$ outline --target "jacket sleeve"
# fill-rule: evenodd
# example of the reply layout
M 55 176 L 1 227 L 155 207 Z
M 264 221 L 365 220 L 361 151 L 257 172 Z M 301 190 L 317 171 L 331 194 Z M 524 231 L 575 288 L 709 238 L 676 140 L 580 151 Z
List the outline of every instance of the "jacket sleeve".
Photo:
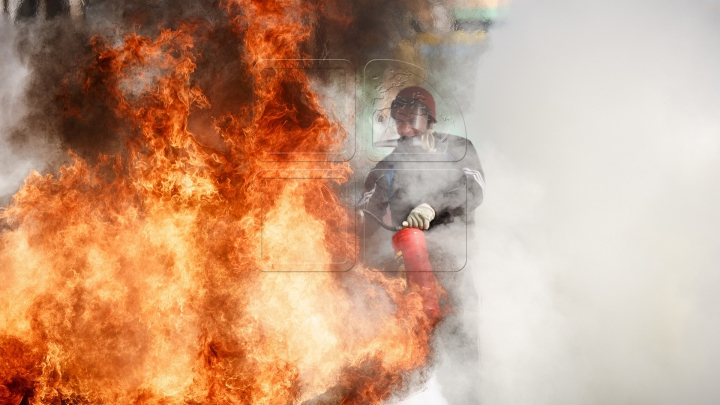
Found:
M 387 197 L 387 185 L 384 179 L 384 171 L 379 164 L 376 168 L 369 172 L 365 180 L 363 188 L 363 192 L 358 202 L 357 207 L 358 210 L 366 210 L 381 220 L 384 216 L 387 210 L 389 203 Z M 364 221 L 365 233 L 369 235 L 373 234 L 380 226 L 374 219 L 364 216 Z
M 437 215 L 432 225 L 436 225 L 455 221 L 455 217 L 462 217 L 466 215 L 472 215 L 473 211 L 482 203 L 484 196 L 484 174 L 476 151 L 470 141 L 461 138 L 454 146 L 457 151 L 460 147 L 466 153 L 457 153 L 464 158 L 452 164 L 454 170 L 452 174 L 448 174 L 448 178 L 444 179 L 445 185 L 428 203 L 435 209 Z
M 467 195 L 468 213 L 472 212 L 483 202 L 484 196 L 485 182 L 484 173 L 477 153 L 471 141 L 467 140 L 467 151 L 464 159 L 459 162 L 460 166 L 466 177 L 468 194 Z

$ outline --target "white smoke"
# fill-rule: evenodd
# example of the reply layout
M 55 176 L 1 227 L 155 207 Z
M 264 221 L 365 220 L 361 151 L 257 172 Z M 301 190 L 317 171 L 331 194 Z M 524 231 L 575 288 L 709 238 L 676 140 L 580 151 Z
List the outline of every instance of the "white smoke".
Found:
M 7 142 L 8 133 L 13 124 L 17 122 L 18 113 L 22 111 L 22 107 L 18 105 L 22 95 L 23 85 L 28 73 L 27 69 L 18 58 L 14 48 L 15 28 L 7 18 L 0 18 L 0 35 L 3 39 L 0 43 L 0 67 L 0 198 L 14 191 L 27 173 L 28 169 L 28 162 L 17 161 Z
M 714 404 L 720 402 L 720 389 L 714 380 L 720 371 L 720 297 L 720 248 L 720 49 L 720 3 L 704 1 L 593 1 L 517 0 L 511 4 L 505 23 L 491 31 L 490 48 L 479 68 L 476 85 L 478 97 L 467 120 L 470 135 L 483 161 L 488 187 L 484 204 L 478 209 L 477 285 L 482 301 L 480 336 L 483 404 Z
M 6 17 L 0 17 L 0 74 L 0 206 L 5 206 L 12 196 L 18 189 L 31 170 L 43 170 L 48 162 L 59 154 L 57 143 L 46 139 L 36 138 L 23 140 L 15 139 L 12 146 L 10 140 L 12 136 L 13 127 L 18 124 L 26 112 L 25 95 L 25 90 L 29 74 L 29 70 L 26 63 L 19 57 L 17 50 L 20 45 L 16 42 L 18 35 L 18 28 L 13 21 Z

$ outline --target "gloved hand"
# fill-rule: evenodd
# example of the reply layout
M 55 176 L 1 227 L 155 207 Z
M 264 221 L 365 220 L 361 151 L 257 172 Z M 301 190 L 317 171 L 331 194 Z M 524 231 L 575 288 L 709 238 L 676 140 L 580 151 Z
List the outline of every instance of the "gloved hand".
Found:
M 430 227 L 430 223 L 435 217 L 435 211 L 429 204 L 423 203 L 412 210 L 408 216 L 406 221 L 403 222 L 402 225 L 404 227 L 419 228 L 418 229 L 426 230 Z

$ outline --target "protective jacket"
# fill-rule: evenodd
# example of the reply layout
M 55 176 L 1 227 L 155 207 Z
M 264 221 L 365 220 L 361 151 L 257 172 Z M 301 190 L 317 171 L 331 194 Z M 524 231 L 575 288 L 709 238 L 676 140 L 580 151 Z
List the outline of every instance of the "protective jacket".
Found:
M 393 226 L 400 226 L 412 209 L 423 203 L 429 204 L 437 213 L 429 228 L 459 220 L 472 223 L 475 209 L 481 204 L 484 194 L 484 176 L 478 156 L 471 142 L 467 139 L 452 135 L 433 133 L 434 143 L 434 150 L 428 151 L 422 148 L 420 137 L 404 137 L 399 140 L 396 148 L 370 171 L 365 179 L 363 194 L 358 204 L 360 209 L 366 209 L 379 218 L 389 215 Z M 365 221 L 371 228 L 370 232 L 374 232 L 372 221 Z

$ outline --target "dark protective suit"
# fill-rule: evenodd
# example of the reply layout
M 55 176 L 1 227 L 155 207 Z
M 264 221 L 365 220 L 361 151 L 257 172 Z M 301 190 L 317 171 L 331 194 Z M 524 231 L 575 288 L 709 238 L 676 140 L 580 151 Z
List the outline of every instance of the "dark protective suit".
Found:
M 358 204 L 360 209 L 366 209 L 379 218 L 389 219 L 393 226 L 400 226 L 412 209 L 423 203 L 429 204 L 437 214 L 425 233 L 430 260 L 436 276 L 448 293 L 453 309 L 438 327 L 437 351 L 440 362 L 436 374 L 444 395 L 450 405 L 469 405 L 479 403 L 479 358 L 477 344 L 479 305 L 472 274 L 472 266 L 466 268 L 466 256 L 475 250 L 472 240 L 473 230 L 467 225 L 473 223 L 474 211 L 484 199 L 484 177 L 478 156 L 471 142 L 463 138 L 445 134 L 435 134 L 435 152 L 428 152 L 422 149 L 419 137 L 401 138 L 395 150 L 375 166 L 366 176 L 363 194 Z M 379 226 L 373 220 L 365 220 L 362 237 L 363 257 L 366 266 L 384 271 L 397 270 L 390 241 L 392 233 L 378 230 Z
M 431 229 L 460 220 L 464 223 L 472 223 L 475 209 L 482 203 L 484 190 L 484 177 L 478 156 L 471 142 L 458 136 L 434 133 L 435 143 L 435 152 L 426 152 L 419 144 L 419 137 L 408 137 L 400 139 L 394 151 L 375 166 L 368 174 L 365 180 L 363 194 L 359 203 L 359 208 L 368 210 L 381 219 L 389 211 L 392 225 L 399 226 L 405 220 L 412 209 L 423 203 L 429 204 L 436 212 L 435 218 L 431 223 Z M 373 223 L 368 221 L 368 232 L 374 233 Z

